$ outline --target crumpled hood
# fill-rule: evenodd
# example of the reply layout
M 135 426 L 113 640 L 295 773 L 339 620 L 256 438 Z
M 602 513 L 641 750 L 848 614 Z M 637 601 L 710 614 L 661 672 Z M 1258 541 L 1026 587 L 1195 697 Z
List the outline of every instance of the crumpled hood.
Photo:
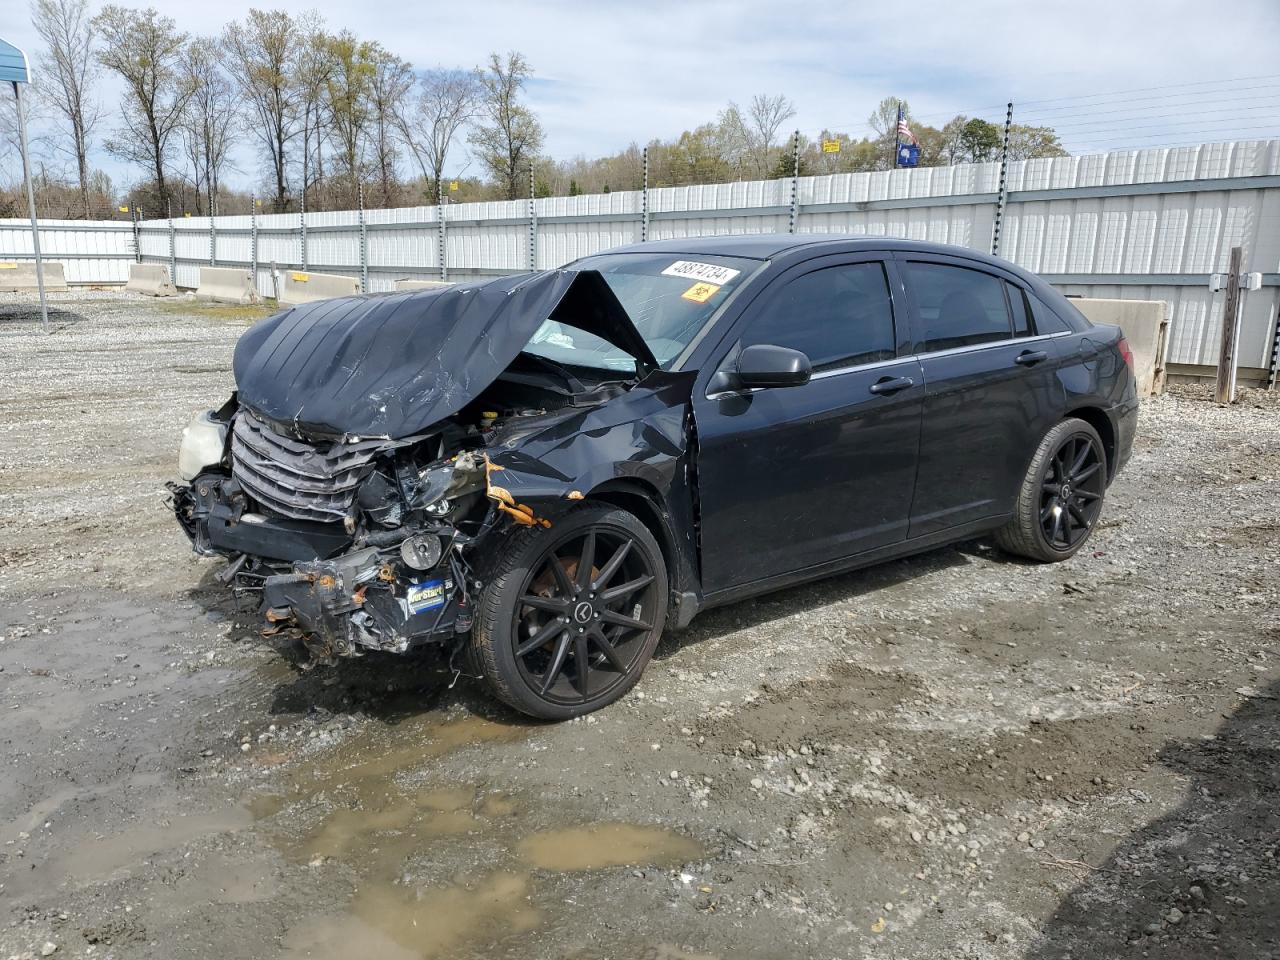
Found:
M 641 369 L 655 369 L 657 362 L 601 275 L 595 271 L 563 270 L 401 294 L 346 297 L 300 305 L 261 321 L 239 338 L 232 363 L 240 402 L 270 420 L 293 425 L 302 432 L 335 436 L 403 438 L 413 436 L 455 413 L 497 379 L 521 351 L 544 320 L 551 318 L 603 338 L 636 358 Z

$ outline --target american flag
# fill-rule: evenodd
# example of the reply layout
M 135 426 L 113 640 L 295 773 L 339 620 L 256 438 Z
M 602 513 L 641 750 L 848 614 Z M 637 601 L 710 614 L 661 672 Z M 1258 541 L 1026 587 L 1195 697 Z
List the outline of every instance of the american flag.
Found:
M 916 137 L 909 127 L 904 117 L 900 115 L 898 120 L 897 129 L 897 137 L 900 142 L 908 142 L 919 145 Z

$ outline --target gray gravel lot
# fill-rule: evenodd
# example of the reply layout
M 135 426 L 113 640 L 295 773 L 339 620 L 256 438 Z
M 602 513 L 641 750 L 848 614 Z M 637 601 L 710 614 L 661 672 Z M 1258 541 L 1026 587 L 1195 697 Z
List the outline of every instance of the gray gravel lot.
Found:
M 0 296 L 0 847 L 0 956 L 201 957 L 871 958 L 1280 957 L 1280 401 L 1252 391 L 1228 409 L 1190 388 L 1144 404 L 1135 458 L 1113 488 L 1091 548 L 1060 566 L 1025 565 L 979 540 L 712 612 L 664 642 L 637 693 L 591 718 L 560 725 L 536 725 L 501 710 L 430 655 L 376 657 L 303 672 L 298 651 L 263 639 L 210 581 L 215 564 L 195 558 L 162 501 L 183 423 L 230 391 L 230 349 L 254 312 L 80 292 L 55 298 L 55 334 L 43 337 L 31 304 Z

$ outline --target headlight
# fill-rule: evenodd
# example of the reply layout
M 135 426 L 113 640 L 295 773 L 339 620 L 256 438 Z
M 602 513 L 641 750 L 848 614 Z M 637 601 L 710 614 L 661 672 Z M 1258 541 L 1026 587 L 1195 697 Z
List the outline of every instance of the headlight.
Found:
M 416 534 L 401 542 L 400 551 L 403 562 L 412 569 L 421 570 L 427 570 L 432 568 L 440 561 L 442 554 L 442 545 L 439 537 L 431 534 Z
M 227 424 L 213 419 L 213 411 L 205 411 L 194 418 L 183 430 L 178 459 L 178 474 L 183 481 L 191 481 L 202 471 L 221 462 L 225 448 Z

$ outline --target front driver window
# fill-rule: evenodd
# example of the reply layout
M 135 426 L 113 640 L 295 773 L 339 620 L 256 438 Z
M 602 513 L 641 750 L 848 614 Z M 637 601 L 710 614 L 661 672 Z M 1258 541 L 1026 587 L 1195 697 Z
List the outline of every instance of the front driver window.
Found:
M 890 359 L 896 355 L 893 310 L 883 264 L 869 262 L 828 267 L 810 272 L 788 282 L 749 323 L 741 341 L 742 346 L 772 344 L 802 351 L 810 359 L 814 372 Z

